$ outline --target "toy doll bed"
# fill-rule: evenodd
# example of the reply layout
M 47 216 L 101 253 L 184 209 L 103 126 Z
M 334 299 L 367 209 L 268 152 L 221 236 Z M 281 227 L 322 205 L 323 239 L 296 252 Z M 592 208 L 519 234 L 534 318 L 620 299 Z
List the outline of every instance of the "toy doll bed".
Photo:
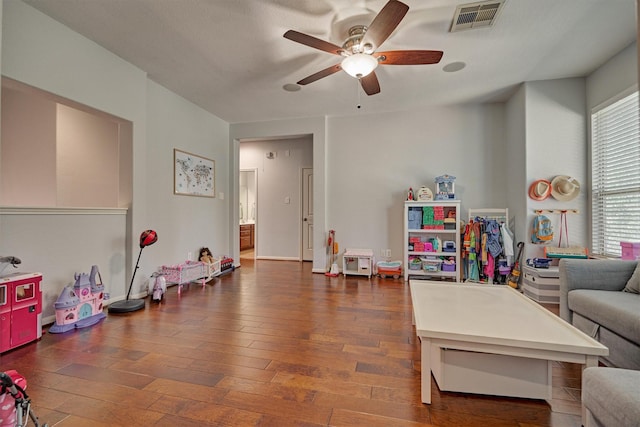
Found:
M 206 279 L 207 281 L 219 275 L 221 271 L 221 259 L 214 259 L 213 262 L 209 263 L 204 263 L 205 267 Z
M 192 282 L 201 281 L 203 288 L 205 285 L 207 277 L 207 271 L 206 264 L 202 262 L 186 261 L 184 263 L 171 266 L 162 266 L 160 269 L 160 274 L 164 275 L 167 284 L 178 284 L 178 294 L 180 295 L 183 285 L 188 284 Z

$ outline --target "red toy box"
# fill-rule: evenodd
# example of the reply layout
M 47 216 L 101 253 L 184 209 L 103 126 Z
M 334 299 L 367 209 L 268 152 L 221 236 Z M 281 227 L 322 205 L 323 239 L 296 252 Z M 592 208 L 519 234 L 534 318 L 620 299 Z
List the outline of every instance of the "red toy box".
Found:
M 41 285 L 42 275 L 38 273 L 14 273 L 0 278 L 0 353 L 4 352 L 38 339 L 42 337 L 42 296 Z

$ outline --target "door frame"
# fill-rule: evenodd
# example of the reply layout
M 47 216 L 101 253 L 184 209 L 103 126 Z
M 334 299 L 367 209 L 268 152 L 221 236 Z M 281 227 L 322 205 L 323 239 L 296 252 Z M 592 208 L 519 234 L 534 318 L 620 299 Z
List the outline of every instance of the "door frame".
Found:
M 306 191 L 306 184 L 305 180 L 306 176 L 305 171 L 311 171 L 311 175 L 313 178 L 313 167 L 301 167 L 301 184 L 300 205 L 301 209 L 300 216 L 300 261 L 313 261 L 314 250 L 312 242 L 310 256 L 305 257 L 305 228 L 307 221 L 304 221 L 305 208 L 305 196 L 313 204 L 313 198 L 314 194 L 313 187 L 313 182 L 310 191 Z M 313 240 L 313 230 L 311 234 Z M 312 227 L 314 227 L 312 220 Z
M 254 254 L 254 260 L 257 259 L 258 251 L 257 239 L 258 233 L 257 234 L 258 226 L 258 220 L 259 216 L 258 213 L 259 209 L 258 196 L 258 168 L 242 168 L 244 169 L 239 169 L 238 178 L 242 172 L 253 172 L 254 176 L 255 200 L 256 205 L 256 209 L 254 223 L 254 248 L 253 246 Z M 250 214 L 250 210 L 247 210 L 247 218 Z M 238 195 L 240 195 L 240 187 L 238 187 Z M 238 233 L 238 240 L 239 238 L 239 231 Z M 249 207 L 246 208 L 249 209 Z

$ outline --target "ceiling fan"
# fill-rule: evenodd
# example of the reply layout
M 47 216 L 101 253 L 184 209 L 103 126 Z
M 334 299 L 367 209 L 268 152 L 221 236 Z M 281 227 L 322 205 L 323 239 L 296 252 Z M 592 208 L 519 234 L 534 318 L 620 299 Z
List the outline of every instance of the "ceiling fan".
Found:
M 375 17 L 369 26 L 359 25 L 352 26 L 349 30 L 349 36 L 341 47 L 334 44 L 294 30 L 290 30 L 285 33 L 284 37 L 295 42 L 336 55 L 344 57 L 341 62 L 311 75 L 297 82 L 300 85 L 305 85 L 343 70 L 360 81 L 362 87 L 367 95 L 373 95 L 380 92 L 380 86 L 374 70 L 379 64 L 386 65 L 409 65 L 436 64 L 442 59 L 443 51 L 417 50 L 376 51 L 381 44 L 386 40 L 399 24 L 409 10 L 408 5 L 396 0 L 390 0 Z

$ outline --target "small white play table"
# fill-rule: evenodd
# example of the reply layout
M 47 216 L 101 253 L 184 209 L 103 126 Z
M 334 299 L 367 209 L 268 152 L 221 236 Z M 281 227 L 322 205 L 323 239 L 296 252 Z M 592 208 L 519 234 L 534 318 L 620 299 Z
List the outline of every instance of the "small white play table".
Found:
M 431 372 L 441 390 L 551 400 L 552 360 L 582 364 L 586 367 L 597 366 L 599 356 L 608 355 L 608 349 L 543 307 L 506 285 L 489 285 L 410 280 L 414 322 L 417 335 L 421 341 L 421 398 L 424 403 L 431 403 Z

